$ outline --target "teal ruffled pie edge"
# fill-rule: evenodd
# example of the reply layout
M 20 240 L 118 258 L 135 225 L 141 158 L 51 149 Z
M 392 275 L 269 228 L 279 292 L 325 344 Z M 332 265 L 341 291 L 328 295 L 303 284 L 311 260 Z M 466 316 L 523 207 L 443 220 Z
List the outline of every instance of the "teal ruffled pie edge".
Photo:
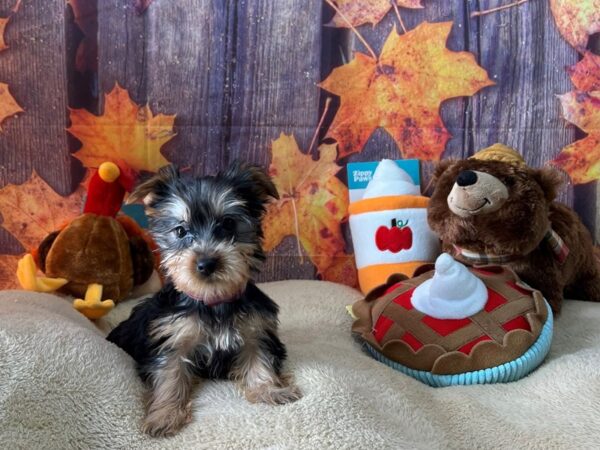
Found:
M 548 316 L 539 337 L 523 355 L 516 359 L 495 367 L 464 373 L 448 375 L 433 374 L 427 371 L 415 370 L 389 359 L 380 353 L 373 347 L 367 343 L 364 344 L 368 352 L 377 360 L 432 387 L 443 387 L 447 386 L 502 383 L 516 381 L 526 376 L 538 367 L 543 361 L 550 350 L 553 333 L 553 316 L 550 306 L 546 303 Z

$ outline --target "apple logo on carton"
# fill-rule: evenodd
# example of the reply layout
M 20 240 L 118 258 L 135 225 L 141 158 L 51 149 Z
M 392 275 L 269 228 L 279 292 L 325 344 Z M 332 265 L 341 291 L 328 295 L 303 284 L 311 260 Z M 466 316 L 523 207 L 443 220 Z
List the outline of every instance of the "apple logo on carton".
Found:
M 396 254 L 402 250 L 407 250 L 412 247 L 413 237 L 412 229 L 408 225 L 408 220 L 404 221 L 397 221 L 396 219 L 392 219 L 390 227 L 383 225 L 378 228 L 375 235 L 375 240 L 377 248 L 381 251 L 389 251 Z

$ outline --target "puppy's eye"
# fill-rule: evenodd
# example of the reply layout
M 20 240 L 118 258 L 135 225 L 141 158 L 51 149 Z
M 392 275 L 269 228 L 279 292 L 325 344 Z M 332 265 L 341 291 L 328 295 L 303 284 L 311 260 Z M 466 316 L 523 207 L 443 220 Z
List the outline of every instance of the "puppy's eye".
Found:
M 236 223 L 234 219 L 229 217 L 227 217 L 223 219 L 222 224 L 223 229 L 229 232 L 235 231 L 236 225 Z
M 180 226 L 177 226 L 174 230 L 175 233 L 178 238 L 180 239 L 186 236 L 187 235 L 187 231 L 184 227 Z

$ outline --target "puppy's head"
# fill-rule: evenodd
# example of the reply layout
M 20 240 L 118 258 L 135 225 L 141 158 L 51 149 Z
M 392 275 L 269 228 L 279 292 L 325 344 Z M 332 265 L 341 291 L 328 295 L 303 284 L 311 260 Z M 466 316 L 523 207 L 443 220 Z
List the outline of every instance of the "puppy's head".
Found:
M 267 200 L 278 197 L 275 186 L 265 172 L 256 166 L 235 162 L 226 170 L 216 175 L 194 178 L 181 176 L 173 166 L 166 166 L 156 175 L 137 187 L 128 201 L 142 200 L 149 218 L 150 231 L 160 248 L 162 268 L 178 290 L 209 305 L 231 300 L 244 290 L 252 272 L 258 269 L 264 258 L 261 242 L 262 238 L 261 220 L 264 214 Z

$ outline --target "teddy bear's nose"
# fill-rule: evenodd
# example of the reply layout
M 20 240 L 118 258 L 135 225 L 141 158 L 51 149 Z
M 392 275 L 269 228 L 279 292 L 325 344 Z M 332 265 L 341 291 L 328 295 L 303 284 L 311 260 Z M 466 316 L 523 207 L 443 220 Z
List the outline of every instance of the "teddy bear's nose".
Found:
M 477 174 L 473 171 L 469 170 L 465 170 L 460 172 L 456 180 L 456 182 L 459 186 L 464 187 L 474 185 L 477 181 Z

